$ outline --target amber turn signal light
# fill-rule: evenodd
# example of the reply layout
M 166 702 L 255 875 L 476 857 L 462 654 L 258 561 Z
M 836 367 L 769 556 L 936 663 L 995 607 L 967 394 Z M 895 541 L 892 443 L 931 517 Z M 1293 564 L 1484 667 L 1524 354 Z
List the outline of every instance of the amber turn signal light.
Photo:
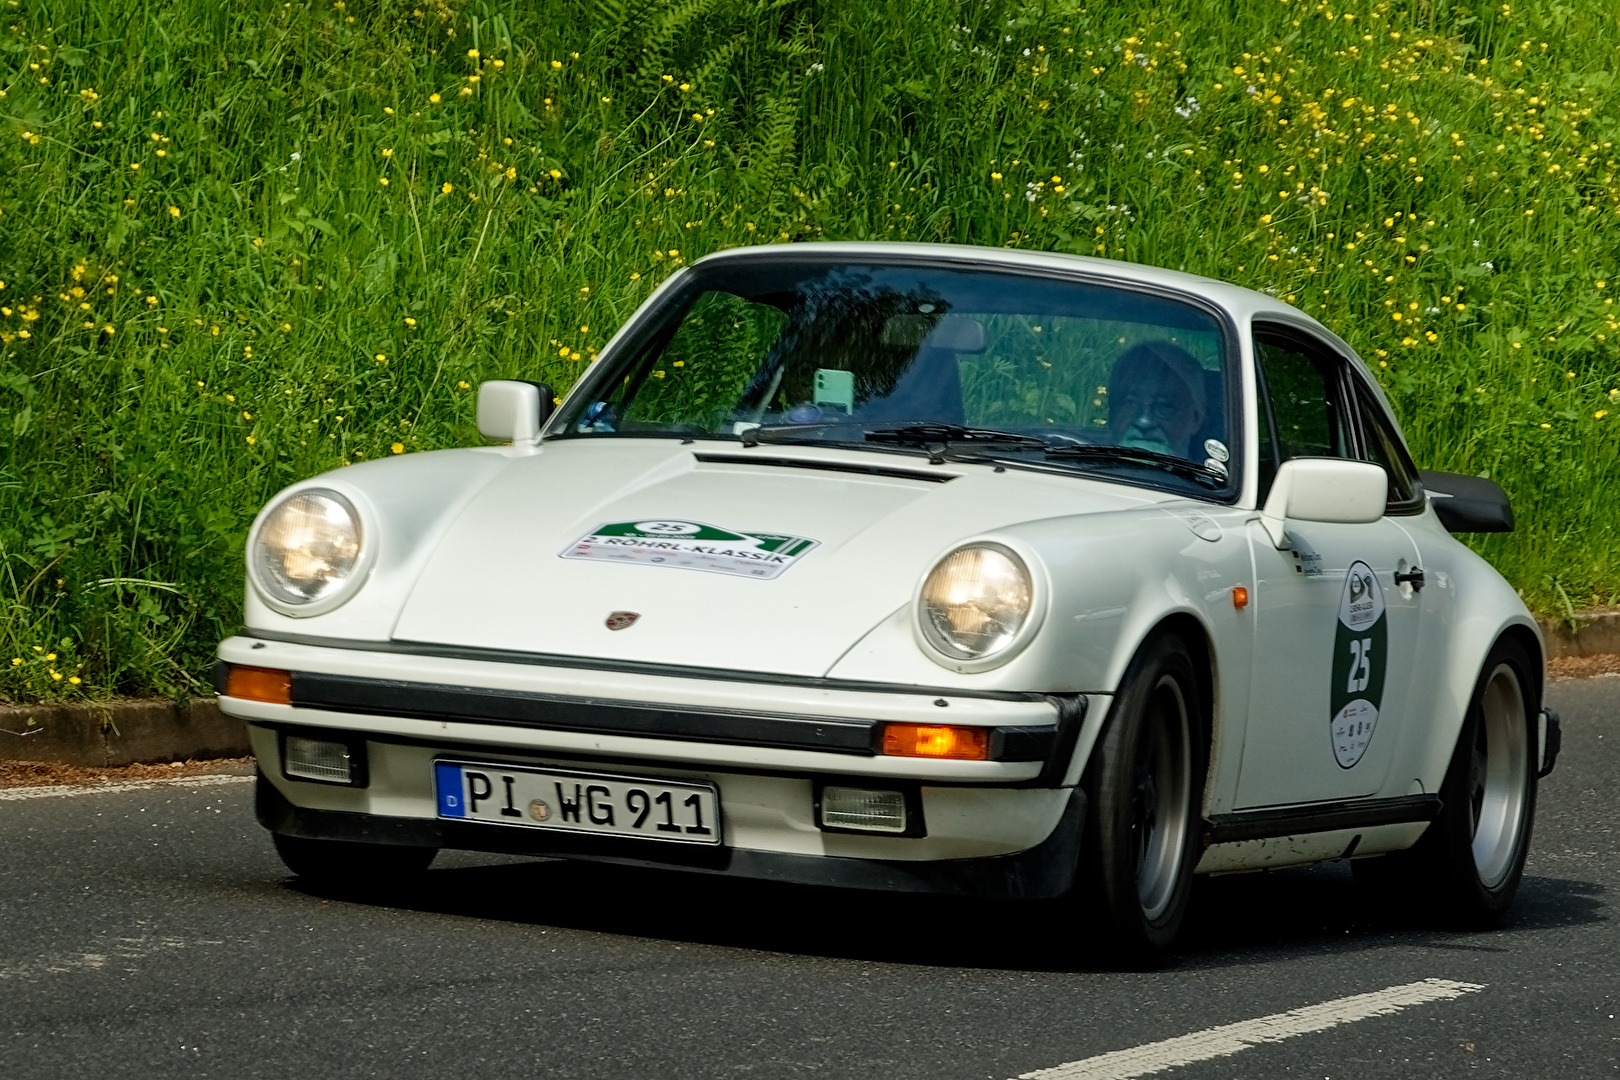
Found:
M 1249 602 L 1249 593 L 1246 587 L 1242 586 L 1234 586 L 1232 590 L 1232 599 L 1234 608 L 1240 610 L 1246 607 Z
M 990 753 L 990 729 L 978 727 L 889 723 L 883 729 L 882 750 L 883 755 L 962 760 L 988 760 Z
M 291 673 L 283 670 L 237 665 L 229 665 L 224 694 L 230 697 L 276 704 L 291 704 Z

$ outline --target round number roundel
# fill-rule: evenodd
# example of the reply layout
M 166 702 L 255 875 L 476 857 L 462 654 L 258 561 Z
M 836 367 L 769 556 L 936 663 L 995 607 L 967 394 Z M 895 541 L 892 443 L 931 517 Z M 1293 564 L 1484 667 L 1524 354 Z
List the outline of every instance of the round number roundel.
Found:
M 1332 685 L 1330 695 L 1330 734 L 1335 760 L 1342 769 L 1352 768 L 1361 760 L 1374 734 L 1385 680 L 1387 636 L 1385 603 L 1380 584 L 1370 566 L 1358 560 L 1350 565 L 1339 607 L 1331 669 Z
M 637 522 L 635 528 L 644 533 L 658 535 L 683 536 L 698 534 L 701 530 L 701 526 L 689 522 L 665 520 Z

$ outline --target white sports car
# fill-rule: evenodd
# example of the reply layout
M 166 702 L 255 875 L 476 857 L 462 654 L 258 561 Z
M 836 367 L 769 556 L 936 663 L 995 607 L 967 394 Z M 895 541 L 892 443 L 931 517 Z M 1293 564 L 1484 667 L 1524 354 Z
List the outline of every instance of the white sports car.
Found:
M 1082 912 L 1062 924 L 1138 963 L 1161 958 L 1180 926 L 1194 875 L 1352 858 L 1360 875 L 1435 901 L 1459 923 L 1487 924 L 1510 904 L 1526 858 L 1538 785 L 1558 751 L 1557 718 L 1541 708 L 1544 653 L 1536 624 L 1503 578 L 1449 533 L 1512 528 L 1506 497 L 1490 481 L 1416 471 L 1378 385 L 1345 342 L 1287 303 L 1211 279 L 1112 261 L 974 247 L 830 243 L 727 250 L 672 275 L 630 320 L 556 410 L 548 387 L 502 380 L 480 387 L 477 423 L 494 444 L 357 464 L 286 488 L 257 517 L 249 537 L 245 629 L 219 646 L 221 707 L 248 722 L 259 765 L 257 813 L 293 872 L 337 884 L 419 872 L 442 847 L 653 865 L 782 881 L 1015 898 L 1072 898 Z

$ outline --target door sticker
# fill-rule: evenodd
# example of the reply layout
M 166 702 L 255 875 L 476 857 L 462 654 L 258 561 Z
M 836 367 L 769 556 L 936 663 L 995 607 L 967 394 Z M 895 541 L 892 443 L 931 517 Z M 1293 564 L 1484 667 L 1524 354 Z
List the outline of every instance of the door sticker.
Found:
M 1330 734 L 1335 760 L 1342 769 L 1352 768 L 1361 760 L 1374 734 L 1385 680 L 1387 640 L 1387 622 L 1382 588 L 1370 566 L 1358 560 L 1350 565 L 1339 607 L 1331 669 Z
M 567 559 L 627 561 L 648 565 L 690 569 L 765 580 L 774 579 L 819 544 L 815 540 L 782 534 L 734 532 L 695 522 L 663 519 L 603 523 L 569 545 L 558 556 Z

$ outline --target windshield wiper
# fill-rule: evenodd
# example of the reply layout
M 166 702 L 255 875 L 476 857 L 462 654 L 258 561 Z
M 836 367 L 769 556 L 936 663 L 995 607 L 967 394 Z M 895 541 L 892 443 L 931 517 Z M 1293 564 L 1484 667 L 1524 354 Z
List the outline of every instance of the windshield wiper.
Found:
M 1224 486 L 1227 481 L 1227 474 L 1173 455 L 1142 448 L 1114 445 L 1093 445 L 1072 444 L 1046 447 L 1045 454 L 1050 459 L 1117 461 L 1156 467 L 1185 476 L 1212 487 Z
M 1028 447 L 1046 449 L 1049 445 L 1046 440 L 1022 433 L 944 423 L 925 422 L 867 430 L 864 437 L 866 441 L 906 445 L 924 446 L 935 443 L 954 444 L 963 443 L 984 445 Z
M 775 425 L 760 425 L 743 430 L 738 436 L 744 447 L 750 447 L 763 443 L 792 443 L 801 441 L 826 442 L 831 440 L 817 438 L 821 433 L 844 428 L 865 428 L 862 422 L 845 419 L 820 423 Z

